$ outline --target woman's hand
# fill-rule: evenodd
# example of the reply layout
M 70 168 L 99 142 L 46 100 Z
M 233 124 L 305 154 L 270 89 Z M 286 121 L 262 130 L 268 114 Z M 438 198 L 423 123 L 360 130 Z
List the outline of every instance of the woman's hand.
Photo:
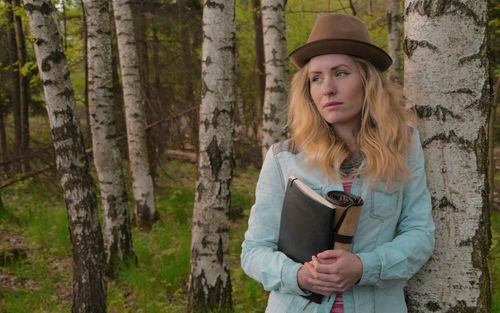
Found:
M 311 262 L 306 262 L 299 270 L 297 274 L 297 281 L 300 288 L 304 290 L 308 290 L 313 292 L 327 296 L 331 295 L 335 292 L 332 287 L 328 287 L 327 285 L 323 286 L 323 283 L 319 282 L 313 283 L 316 281 L 313 276 L 313 273 L 315 270 Z
M 312 262 L 308 262 L 303 266 L 310 272 L 312 277 L 306 276 L 307 284 L 312 286 L 310 290 L 321 294 L 328 295 L 339 292 L 343 292 L 347 290 L 361 279 L 363 271 L 363 265 L 358 256 L 343 250 L 327 250 L 312 257 Z

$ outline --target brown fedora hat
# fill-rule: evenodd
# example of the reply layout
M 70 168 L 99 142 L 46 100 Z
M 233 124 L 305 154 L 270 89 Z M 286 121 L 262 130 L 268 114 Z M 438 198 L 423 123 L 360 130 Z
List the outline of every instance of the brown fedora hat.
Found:
M 316 56 L 327 54 L 344 54 L 359 57 L 368 60 L 380 70 L 385 71 L 392 64 L 392 60 L 386 52 L 372 44 L 369 35 L 366 25 L 359 19 L 353 16 L 344 14 L 326 14 L 317 18 L 306 44 L 299 47 L 292 51 L 289 55 L 292 62 L 299 68 L 303 67 L 310 59 Z

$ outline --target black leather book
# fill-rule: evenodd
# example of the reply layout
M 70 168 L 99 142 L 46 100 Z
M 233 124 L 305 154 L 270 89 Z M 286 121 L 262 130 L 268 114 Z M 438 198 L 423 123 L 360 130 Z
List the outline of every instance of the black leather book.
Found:
M 290 177 L 286 189 L 281 218 L 279 235 L 278 250 L 284 253 L 293 260 L 302 264 L 311 261 L 311 256 L 333 248 L 335 206 L 298 179 L 294 177 Z M 321 303 L 323 296 L 315 293 L 305 298 L 317 303 Z

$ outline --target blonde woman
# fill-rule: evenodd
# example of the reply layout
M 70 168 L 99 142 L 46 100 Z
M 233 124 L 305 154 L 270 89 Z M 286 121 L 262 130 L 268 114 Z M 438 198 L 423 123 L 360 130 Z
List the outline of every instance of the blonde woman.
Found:
M 271 291 L 266 312 L 278 313 L 305 312 L 331 313 L 346 312 L 407 313 L 402 284 L 416 273 L 431 255 L 434 245 L 434 225 L 431 214 L 431 202 L 426 183 L 423 154 L 417 130 L 412 127 L 415 120 L 414 114 L 402 104 L 399 90 L 381 74 L 393 63 L 385 52 L 371 43 L 365 23 L 355 17 L 341 14 L 329 14 L 318 17 L 307 42 L 292 52 L 289 57 L 299 69 L 292 80 L 289 108 L 289 122 L 292 138 L 274 145 L 268 152 L 261 171 L 256 191 L 256 202 L 252 208 L 241 257 L 243 270 L 251 277 L 262 283 L 266 290 Z M 295 262 L 277 250 L 281 210 L 287 181 L 290 176 L 296 176 L 324 197 L 330 190 L 345 190 L 361 196 L 364 204 L 350 251 L 328 250 L 311 256 L 311 261 L 303 264 Z M 310 302 L 306 297 L 314 292 L 325 296 L 321 303 Z

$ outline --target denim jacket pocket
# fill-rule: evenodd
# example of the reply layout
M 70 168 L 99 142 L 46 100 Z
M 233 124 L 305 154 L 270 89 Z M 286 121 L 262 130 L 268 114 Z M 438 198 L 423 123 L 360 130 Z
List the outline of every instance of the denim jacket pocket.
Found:
M 370 217 L 383 221 L 393 216 L 400 211 L 401 201 L 401 190 L 395 188 L 387 190 L 385 184 L 379 183 L 371 190 L 370 209 Z

